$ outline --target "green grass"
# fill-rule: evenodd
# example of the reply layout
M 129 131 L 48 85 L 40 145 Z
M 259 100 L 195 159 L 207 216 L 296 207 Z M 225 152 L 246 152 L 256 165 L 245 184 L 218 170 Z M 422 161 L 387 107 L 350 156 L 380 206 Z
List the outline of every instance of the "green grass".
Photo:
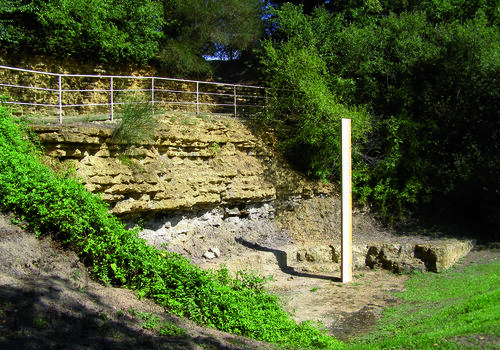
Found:
M 399 295 L 403 300 L 403 304 L 386 310 L 376 332 L 356 344 L 353 348 L 396 349 L 468 349 L 483 348 L 498 349 L 500 336 L 500 263 L 497 259 L 489 263 L 472 265 L 461 269 L 456 268 L 444 273 L 438 274 L 426 273 L 414 276 L 407 282 L 407 291 Z

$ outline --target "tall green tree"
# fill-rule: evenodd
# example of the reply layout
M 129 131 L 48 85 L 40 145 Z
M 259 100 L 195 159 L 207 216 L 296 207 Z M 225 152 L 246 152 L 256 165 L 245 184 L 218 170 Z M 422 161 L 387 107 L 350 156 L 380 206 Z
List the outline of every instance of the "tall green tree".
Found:
M 289 63 L 282 64 L 281 74 L 288 74 L 288 79 L 272 73 L 267 76 L 270 82 L 281 81 L 281 88 L 300 93 L 296 79 L 299 73 L 288 67 L 300 67 L 295 62 L 306 55 L 300 51 L 292 52 L 289 46 L 295 43 L 307 50 L 309 62 L 316 63 L 297 70 L 313 83 L 318 76 L 345 107 L 362 106 L 370 113 L 372 122 L 368 140 L 357 146 L 354 176 L 358 198 L 370 200 L 388 221 L 415 213 L 431 213 L 436 216 L 454 213 L 461 217 L 479 217 L 484 222 L 500 228 L 500 190 L 498 179 L 500 174 L 500 152 L 498 140 L 500 129 L 500 32 L 494 16 L 499 5 L 493 10 L 487 8 L 488 1 L 473 2 L 474 6 L 465 10 L 453 6 L 461 1 L 445 1 L 431 1 L 421 4 L 406 2 L 403 9 L 386 11 L 387 4 L 381 1 L 381 11 L 364 14 L 357 19 L 341 13 L 332 13 L 323 7 L 318 7 L 309 15 L 304 15 L 300 7 L 285 5 L 273 13 L 273 39 L 269 39 L 264 46 L 264 60 L 267 71 L 274 57 L 286 56 Z M 324 100 L 322 94 L 315 93 L 305 96 L 305 102 L 296 97 L 302 106 L 314 105 Z M 276 112 L 285 120 L 294 114 L 282 108 Z M 293 105 L 286 95 L 277 106 Z M 310 157 L 307 151 L 296 157 L 302 161 Z M 296 133 L 304 129 L 298 123 L 294 128 Z M 444 16 L 443 9 L 449 9 L 452 14 Z M 313 78 L 308 77 L 314 70 L 318 74 Z
M 430 20 L 436 23 L 444 21 L 462 21 L 469 20 L 475 17 L 476 13 L 481 10 L 485 13 L 490 23 L 494 25 L 500 25 L 500 12 L 498 0 L 269 0 L 268 5 L 274 7 L 280 7 L 288 3 L 302 6 L 304 13 L 308 14 L 312 14 L 315 8 L 323 8 L 330 14 L 342 14 L 344 20 L 349 23 L 359 23 L 367 19 L 376 20 L 387 16 L 391 13 L 396 14 L 400 14 L 407 12 L 419 11 L 428 13 Z
M 380 207 L 388 217 L 401 215 L 409 211 L 421 211 L 426 207 L 436 214 L 456 211 L 463 216 L 479 209 L 489 211 L 487 203 L 494 203 L 500 192 L 496 179 L 500 172 L 498 135 L 500 131 L 500 55 L 500 38 L 498 28 L 489 26 L 484 15 L 478 14 L 477 18 L 462 24 L 458 22 L 434 24 L 429 21 L 425 13 L 411 13 L 398 16 L 392 15 L 376 24 L 362 28 L 350 27 L 341 33 L 330 57 L 334 71 L 345 79 L 350 79 L 356 85 L 350 94 L 351 101 L 368 104 L 378 120 L 376 141 L 371 144 L 370 159 L 374 159 L 370 181 L 364 185 L 371 190 L 371 197 L 381 203 Z
M 45 54 L 63 57 L 74 57 L 80 60 L 107 62 L 127 62 L 134 61 L 142 64 L 154 61 L 169 69 L 176 75 L 208 74 L 210 66 L 204 61 L 206 56 L 226 56 L 230 58 L 237 57 L 241 52 L 250 51 L 263 33 L 262 4 L 260 0 L 159 0 L 0 0 L 0 41 L 2 49 L 9 55 L 22 54 Z
M 27 1 L 5 0 L 0 12 L 0 31 L 3 35 L 0 39 L 5 50 L 9 53 L 42 53 L 64 57 L 72 56 L 82 60 L 94 60 L 115 62 L 124 61 L 136 61 L 143 63 L 155 56 L 159 49 L 159 41 L 164 34 L 158 29 L 162 26 L 161 8 L 155 1 L 123 0 L 61 0 L 47 1 L 37 0 Z
M 263 35 L 262 6 L 260 0 L 214 0 L 210 1 L 190 0 L 162 0 L 163 14 L 165 24 L 163 28 L 165 35 L 160 55 L 162 62 L 167 66 L 181 72 L 191 71 L 197 67 L 202 71 L 210 69 L 208 65 L 202 57 L 210 56 L 235 58 L 243 51 L 251 50 Z
M 340 123 L 342 118 L 352 118 L 354 127 L 353 139 L 362 142 L 370 128 L 369 116 L 362 107 L 345 104 L 335 88 L 335 84 L 341 85 L 345 82 L 337 80 L 334 84 L 327 72 L 327 65 L 321 54 L 329 23 L 328 15 L 323 10 L 314 18 L 302 13 L 302 8 L 288 4 L 273 12 L 274 20 L 279 24 L 273 38 L 263 42 L 262 62 L 265 74 L 274 94 L 271 99 L 272 107 L 266 118 L 275 125 L 279 133 L 283 152 L 296 167 L 314 177 L 333 180 L 339 174 L 340 158 Z

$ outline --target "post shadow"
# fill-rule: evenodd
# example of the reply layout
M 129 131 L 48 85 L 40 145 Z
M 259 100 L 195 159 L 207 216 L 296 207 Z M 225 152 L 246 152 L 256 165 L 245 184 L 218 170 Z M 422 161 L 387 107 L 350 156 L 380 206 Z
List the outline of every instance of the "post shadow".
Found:
M 329 280 L 336 282 L 341 282 L 340 277 L 329 276 L 323 275 L 300 272 L 296 271 L 293 267 L 287 265 L 287 253 L 281 250 L 270 248 L 254 243 L 248 241 L 240 237 L 235 238 L 235 240 L 238 243 L 246 247 L 254 250 L 273 253 L 276 258 L 278 266 L 281 271 L 292 276 L 318 279 Z

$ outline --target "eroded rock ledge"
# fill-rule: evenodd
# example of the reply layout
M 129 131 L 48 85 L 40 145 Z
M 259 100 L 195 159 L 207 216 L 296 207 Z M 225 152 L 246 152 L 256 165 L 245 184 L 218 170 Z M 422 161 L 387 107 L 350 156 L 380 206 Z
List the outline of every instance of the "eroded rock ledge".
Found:
M 73 169 L 89 191 L 101 194 L 102 198 L 110 204 L 112 212 L 123 217 L 139 217 L 146 213 L 167 213 L 171 211 L 209 209 L 220 207 L 232 207 L 253 203 L 261 203 L 287 197 L 310 197 L 318 193 L 331 192 L 331 187 L 311 183 L 292 170 L 273 153 L 270 142 L 261 137 L 257 137 L 244 123 L 228 118 L 211 119 L 191 116 L 172 116 L 162 118 L 152 140 L 135 147 L 125 148 L 110 141 L 113 125 L 94 126 L 90 125 L 32 126 L 49 155 L 57 158 Z

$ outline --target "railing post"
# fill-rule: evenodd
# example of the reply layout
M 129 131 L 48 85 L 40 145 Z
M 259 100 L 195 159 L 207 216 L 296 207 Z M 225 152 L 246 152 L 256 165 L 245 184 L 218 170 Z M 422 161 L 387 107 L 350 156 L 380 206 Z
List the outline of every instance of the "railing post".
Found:
M 59 104 L 59 124 L 62 124 L 62 76 L 60 75 L 58 75 L 58 87 L 59 101 L 58 106 Z
M 268 112 L 269 110 L 269 98 L 268 89 L 266 88 L 264 89 L 265 93 L 265 111 Z
M 236 88 L 236 84 L 234 87 L 234 117 L 238 116 L 237 115 L 237 101 Z
M 114 92 L 113 81 L 113 77 L 111 77 L 110 80 L 110 114 L 110 121 L 113 121 L 114 117 Z
M 197 80 L 196 85 L 196 115 L 199 115 L 199 83 Z
M 154 116 L 154 97 L 155 99 L 154 90 L 154 77 L 152 77 L 151 84 L 151 102 L 152 116 Z

